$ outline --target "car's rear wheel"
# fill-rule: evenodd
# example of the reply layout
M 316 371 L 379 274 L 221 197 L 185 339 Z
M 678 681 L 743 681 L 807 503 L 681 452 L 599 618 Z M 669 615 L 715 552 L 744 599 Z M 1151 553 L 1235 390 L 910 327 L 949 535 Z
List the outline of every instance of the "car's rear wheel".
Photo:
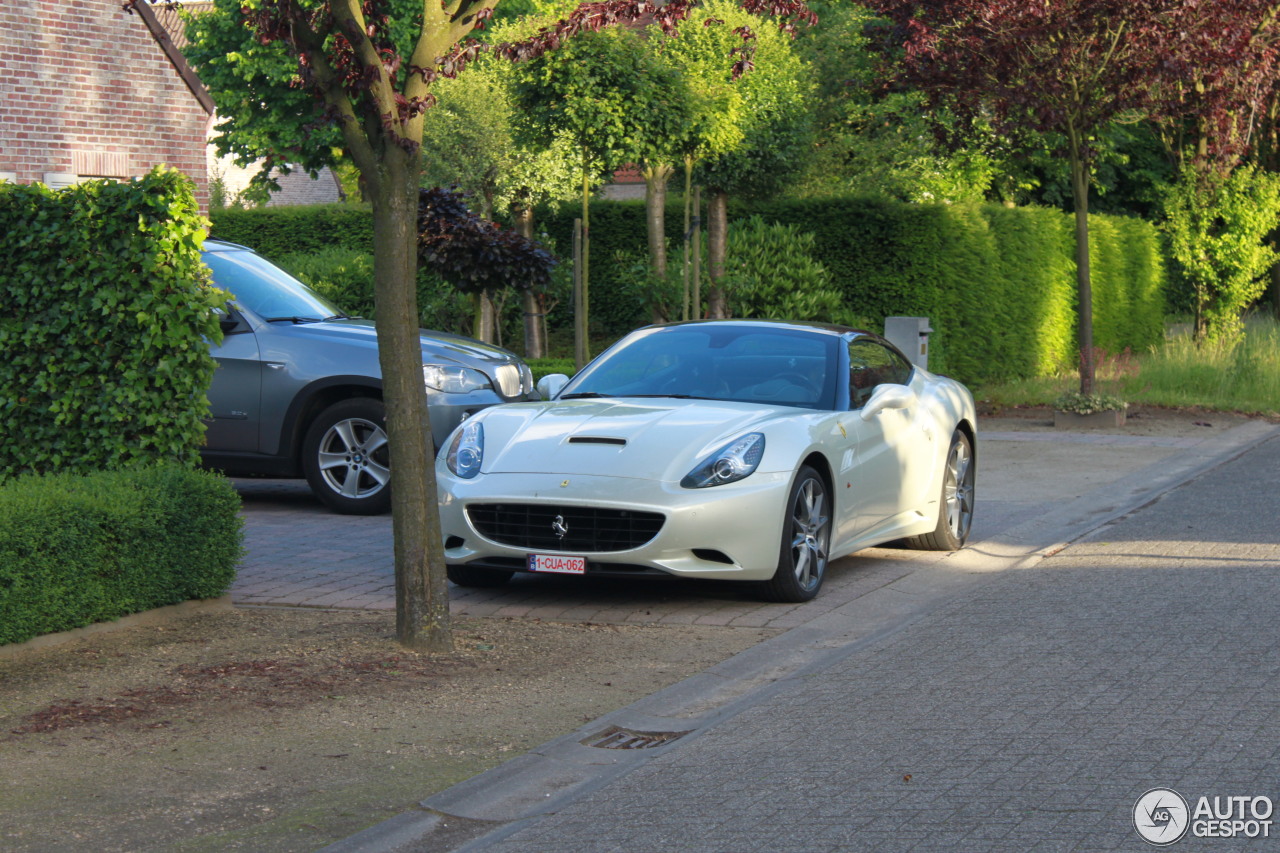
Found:
M 450 581 L 459 586 L 467 587 L 490 588 L 504 586 L 511 578 L 514 572 L 461 565 L 448 565 L 447 570 L 447 576 Z
M 783 528 L 778 567 L 773 578 L 763 584 L 762 595 L 769 600 L 787 602 L 804 602 L 816 596 L 822 584 L 827 566 L 831 530 L 830 499 L 825 482 L 814 469 L 803 465 L 798 473 L 789 495 Z
M 342 514 L 370 515 L 385 513 L 390 507 L 390 466 L 385 421 L 385 407 L 381 400 L 370 398 L 350 398 L 328 406 L 310 425 L 303 442 L 303 468 L 311 489 L 326 506 Z
M 973 516 L 975 489 L 975 469 L 971 442 L 967 435 L 957 429 L 952 438 L 944 469 L 937 526 L 931 533 L 908 538 L 906 542 L 908 548 L 920 550 L 949 551 L 957 550 L 963 546 L 969 535 Z

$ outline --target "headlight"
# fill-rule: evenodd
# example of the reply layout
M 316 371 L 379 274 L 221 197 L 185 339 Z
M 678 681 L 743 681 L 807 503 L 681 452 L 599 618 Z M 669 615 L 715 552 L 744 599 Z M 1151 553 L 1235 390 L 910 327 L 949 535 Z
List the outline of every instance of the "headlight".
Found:
M 478 370 L 459 366 L 432 364 L 424 364 L 422 368 L 426 387 L 442 392 L 463 394 L 492 387 L 488 377 Z
M 482 422 L 476 421 L 469 421 L 464 423 L 455 435 L 450 445 L 446 459 L 447 466 L 457 476 L 464 479 L 471 479 L 479 475 L 483 457 L 484 435 Z
M 755 471 L 761 461 L 765 446 L 765 437 L 759 433 L 751 433 L 737 439 L 721 448 L 706 458 L 680 482 L 683 488 L 701 488 L 722 485 L 743 479 Z

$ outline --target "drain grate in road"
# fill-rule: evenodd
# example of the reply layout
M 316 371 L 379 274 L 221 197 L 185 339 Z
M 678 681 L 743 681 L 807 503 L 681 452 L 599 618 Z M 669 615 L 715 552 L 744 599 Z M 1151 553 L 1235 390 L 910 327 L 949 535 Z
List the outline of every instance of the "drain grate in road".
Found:
M 659 747 L 687 735 L 690 731 L 674 732 L 639 732 L 616 726 L 612 726 L 581 741 L 583 745 L 599 748 L 614 749 L 645 749 Z

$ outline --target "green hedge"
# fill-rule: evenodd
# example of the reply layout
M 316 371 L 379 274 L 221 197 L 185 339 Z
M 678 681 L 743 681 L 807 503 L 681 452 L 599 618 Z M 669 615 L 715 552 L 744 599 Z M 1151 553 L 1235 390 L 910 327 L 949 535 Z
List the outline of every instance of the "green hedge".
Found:
M 19 642 L 47 633 L 63 631 L 178 602 L 219 596 L 229 588 L 243 549 L 238 497 L 227 479 L 173 464 L 91 474 L 29 475 L 13 478 L 0 487 L 0 644 Z
M 225 303 L 225 294 L 212 287 L 198 251 L 206 229 L 187 179 L 173 170 L 157 169 L 144 178 L 124 182 L 92 181 L 55 192 L 41 185 L 0 184 L 0 350 L 0 419 L 10 440 L 0 442 L 0 480 L 23 472 L 87 471 L 151 460 L 195 461 L 204 436 L 205 394 L 215 367 L 206 339 L 221 339 L 214 309 Z
M 263 207 L 248 209 L 226 209 L 211 212 L 212 237 L 244 245 L 271 259 L 298 252 L 314 252 L 330 248 L 339 248 L 371 254 L 373 250 L 372 217 L 369 207 L 347 204 Z
M 766 222 L 794 225 L 814 236 L 813 257 L 825 268 L 849 315 L 862 317 L 878 329 L 890 315 L 927 315 L 935 332 L 931 339 L 930 366 L 969 382 L 1034 376 L 1074 370 L 1077 364 L 1074 217 L 1047 208 L 1009 208 L 997 205 L 911 205 L 868 197 L 730 203 L 731 222 L 758 215 Z M 1109 353 L 1146 349 L 1162 340 L 1166 277 L 1164 253 L 1155 227 L 1139 219 L 1097 215 L 1091 217 L 1091 267 L 1093 276 L 1095 345 Z M 594 202 L 591 213 L 591 317 L 593 334 L 616 336 L 647 322 L 642 282 L 636 280 L 633 260 L 645 257 L 645 221 L 642 201 Z M 557 247 L 570 246 L 575 208 L 565 207 L 557 214 L 543 213 L 536 221 Z M 368 233 L 368 213 L 359 227 L 344 219 L 344 233 L 320 234 L 328 208 L 319 208 L 309 232 L 322 243 L 335 245 L 354 238 L 347 232 Z M 682 211 L 677 201 L 669 207 L 666 220 L 671 264 L 679 264 Z M 224 217 L 252 213 L 271 219 L 274 209 L 215 214 L 215 231 L 222 237 Z M 551 324 L 560 327 L 572 320 L 567 301 L 552 313 Z M 260 230 L 269 236 L 284 230 L 264 223 Z M 305 218 L 305 211 L 294 209 L 287 216 Z M 257 247 L 252 232 L 244 240 Z

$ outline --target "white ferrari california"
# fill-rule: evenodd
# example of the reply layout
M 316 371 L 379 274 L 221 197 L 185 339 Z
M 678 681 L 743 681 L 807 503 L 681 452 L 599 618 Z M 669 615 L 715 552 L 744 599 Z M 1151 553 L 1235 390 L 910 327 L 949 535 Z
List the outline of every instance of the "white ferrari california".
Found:
M 913 366 L 897 349 L 875 334 L 837 326 L 729 319 L 662 325 L 637 330 L 608 349 L 570 380 L 559 374 L 539 382 L 544 401 L 491 407 L 462 422 L 442 448 L 436 465 L 449 580 L 463 586 L 497 586 L 519 572 L 630 576 L 661 575 L 756 582 L 771 601 L 806 601 L 818 593 L 830 558 L 898 539 L 918 549 L 953 550 L 962 547 L 970 529 L 974 498 L 976 419 L 972 396 L 960 383 Z

